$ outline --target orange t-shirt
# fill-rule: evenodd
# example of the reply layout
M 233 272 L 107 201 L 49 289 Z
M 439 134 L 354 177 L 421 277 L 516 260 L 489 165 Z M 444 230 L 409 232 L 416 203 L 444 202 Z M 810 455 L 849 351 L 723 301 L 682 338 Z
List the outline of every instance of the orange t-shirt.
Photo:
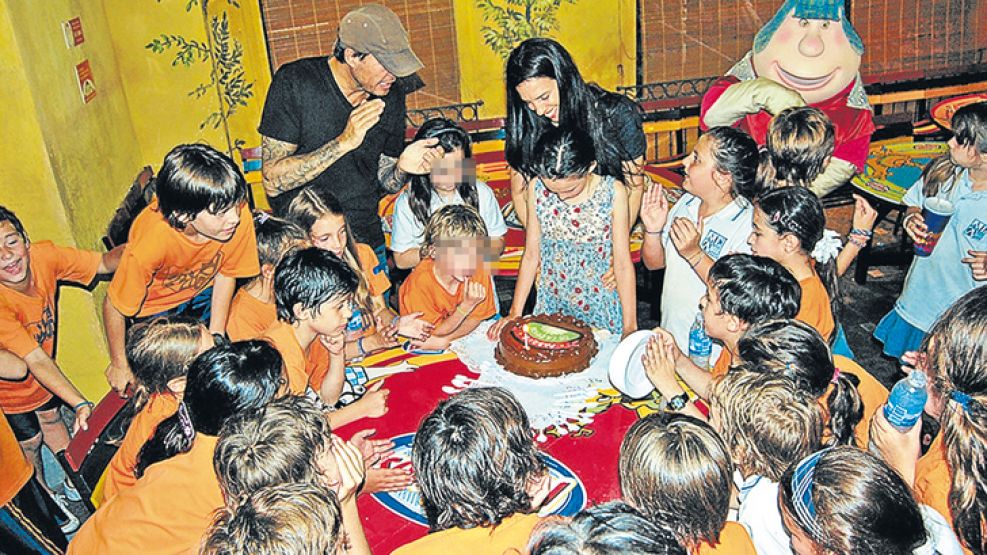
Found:
M 953 516 L 950 509 L 948 500 L 950 488 L 952 481 L 944 441 L 944 431 L 940 430 L 927 451 L 917 462 L 915 472 L 914 494 L 918 502 L 928 505 L 940 513 L 951 523 Z
M 292 326 L 279 320 L 270 325 L 261 338 L 271 343 L 279 352 L 284 360 L 285 372 L 290 392 L 294 395 L 304 395 L 309 384 L 317 393 L 328 372 L 329 366 L 329 352 L 317 338 L 307 350 L 303 350 L 294 333 Z
M 856 425 L 854 433 L 858 447 L 866 449 L 869 444 L 869 432 L 871 423 L 876 412 L 886 403 L 889 392 L 877 379 L 855 362 L 843 356 L 833 355 L 835 367 L 842 373 L 852 374 L 859 378 L 860 383 L 857 388 L 864 406 L 862 420 Z M 824 441 L 829 439 L 830 434 L 828 426 L 829 420 L 827 400 L 834 386 L 831 384 L 819 400 L 827 425 L 824 431 Z
M 138 481 L 134 474 L 141 448 L 153 435 L 158 425 L 163 421 L 177 412 L 180 399 L 170 392 L 152 395 L 144 406 L 133 419 L 128 430 L 117 451 L 112 458 L 105 472 L 105 479 L 102 494 L 103 501 L 111 499 L 121 491 L 134 485 Z
M 29 266 L 36 294 L 28 296 L 0 284 L 0 348 L 23 358 L 40 346 L 53 358 L 57 328 L 57 310 L 55 298 L 59 281 L 69 281 L 82 284 L 89 284 L 95 276 L 101 261 L 100 253 L 57 246 L 47 240 L 30 245 Z M 29 373 L 25 380 L 13 381 L 0 379 L 0 407 L 9 414 L 18 414 L 32 411 L 46 403 L 53 396 Z
M 135 218 L 118 268 L 109 286 L 107 293 L 114 307 L 127 317 L 143 317 L 160 313 L 182 304 L 213 284 L 216 275 L 220 273 L 228 277 L 242 278 L 257 275 L 259 271 L 256 241 L 252 217 L 246 203 L 241 210 L 239 226 L 230 240 L 225 243 L 209 240 L 203 243 L 195 243 L 168 223 L 158 210 L 157 200 L 153 202 Z
M 213 458 L 218 438 L 197 433 L 190 451 L 152 465 L 134 486 L 123 490 L 100 507 L 80 529 L 68 547 L 68 554 L 134 554 L 149 555 L 197 552 L 202 537 L 210 525 L 215 512 L 224 506 L 224 501 L 213 466 Z
M 799 282 L 801 287 L 801 304 L 796 319 L 810 325 L 820 333 L 825 341 L 829 340 L 835 328 L 835 324 L 830 303 L 830 298 L 820 278 L 815 275 Z
M 0 469 L 0 507 L 10 502 L 32 477 L 34 470 L 33 466 L 28 461 L 5 416 L 0 411 Z
M 357 243 L 356 247 L 359 266 L 367 282 L 368 288 L 371 295 L 376 296 L 382 295 L 391 287 L 391 283 L 384 269 L 381 265 L 374 250 L 368 245 L 363 243 Z
M 434 259 L 426 258 L 412 271 L 400 288 L 400 313 L 405 314 L 423 312 L 422 319 L 432 323 L 437 326 L 453 314 L 464 297 L 464 284 L 459 284 L 456 293 L 449 293 L 439 282 L 434 273 Z M 484 272 L 479 272 L 471 279 L 485 285 L 487 297 L 470 313 L 470 318 L 484 320 L 492 317 L 496 314 L 495 291 L 491 277 Z
M 531 532 L 541 519 L 537 514 L 515 514 L 506 518 L 496 528 L 478 527 L 469 529 L 453 528 L 429 534 L 393 551 L 391 555 L 401 555 L 430 554 L 444 552 L 501 554 L 512 548 L 522 551 L 526 548 Z
M 234 297 L 231 303 L 227 325 L 227 334 L 232 341 L 241 341 L 256 338 L 263 334 L 266 329 L 277 320 L 276 306 L 272 303 L 266 303 L 256 298 L 242 287 Z
M 726 375 L 733 363 L 733 357 L 725 347 L 721 352 L 711 371 L 712 377 L 715 379 Z
M 720 531 L 719 542 L 715 546 L 703 541 L 693 553 L 697 555 L 756 555 L 756 550 L 749 534 L 745 526 L 738 522 L 726 522 L 724 528 Z

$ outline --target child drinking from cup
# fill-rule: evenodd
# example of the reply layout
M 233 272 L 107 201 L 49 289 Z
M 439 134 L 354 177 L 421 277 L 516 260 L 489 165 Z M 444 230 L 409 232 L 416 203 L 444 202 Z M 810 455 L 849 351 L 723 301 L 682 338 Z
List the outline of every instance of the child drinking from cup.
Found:
M 977 252 L 987 251 L 987 103 L 977 103 L 962 107 L 952 118 L 953 137 L 949 142 L 949 153 L 934 160 L 924 170 L 921 179 L 910 188 L 903 201 L 910 207 L 904 225 L 905 232 L 916 242 L 916 256 L 905 279 L 903 290 L 892 311 L 881 320 L 874 332 L 874 337 L 883 343 L 885 354 L 899 358 L 906 352 L 918 350 L 925 335 L 942 312 L 964 294 L 977 287 Z M 932 244 L 929 218 L 922 208 L 931 204 L 933 209 L 952 208 L 952 214 L 944 224 L 937 242 Z M 942 215 L 933 218 L 942 222 Z

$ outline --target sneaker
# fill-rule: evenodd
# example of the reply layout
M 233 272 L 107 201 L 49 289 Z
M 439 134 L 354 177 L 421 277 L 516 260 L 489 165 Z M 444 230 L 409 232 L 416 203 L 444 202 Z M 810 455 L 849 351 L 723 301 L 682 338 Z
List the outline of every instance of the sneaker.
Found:
M 76 502 L 81 502 L 82 498 L 80 493 L 73 485 L 70 480 L 66 479 L 67 480 L 63 481 L 60 488 L 65 496 L 69 501 Z
M 64 494 L 55 493 L 51 495 L 52 499 L 63 514 L 63 518 L 58 518 L 57 514 L 55 519 L 63 533 L 67 535 L 73 533 L 79 529 L 80 525 L 80 519 L 70 510 L 68 500 Z

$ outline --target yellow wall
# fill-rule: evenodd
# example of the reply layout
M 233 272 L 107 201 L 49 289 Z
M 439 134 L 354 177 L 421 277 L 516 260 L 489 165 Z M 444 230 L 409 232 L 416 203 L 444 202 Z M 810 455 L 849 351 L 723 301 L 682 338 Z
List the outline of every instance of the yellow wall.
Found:
M 560 42 L 570 53 L 585 79 L 612 90 L 619 85 L 633 85 L 635 81 L 635 0 L 577 0 L 575 4 L 562 3 L 559 9 L 559 30 L 551 32 L 550 37 Z M 505 113 L 504 66 L 505 62 L 484 43 L 480 31 L 484 24 L 483 15 L 475 0 L 455 0 L 454 4 L 461 79 L 461 97 L 465 103 L 482 99 L 481 118 L 502 117 Z
M 198 130 L 199 122 L 213 109 L 214 104 L 189 98 L 186 93 L 209 77 L 204 63 L 189 69 L 171 66 L 172 55 L 152 53 L 143 46 L 162 33 L 178 34 L 200 41 L 207 37 L 200 11 L 185 12 L 185 0 L 0 0 L 0 76 L 3 80 L 0 161 L 0 203 L 19 214 L 32 238 L 89 249 L 101 249 L 100 239 L 115 208 L 140 168 L 150 163 L 157 170 L 165 153 L 177 143 L 204 140 L 225 151 L 226 140 L 219 130 Z M 104 284 L 93 294 L 77 288 L 62 287 L 59 310 L 58 363 L 88 397 L 98 400 L 108 388 L 102 373 L 108 360 L 99 314 Z M 232 136 L 244 139 L 250 147 L 260 143 L 255 131 L 270 78 L 258 1 L 240 0 L 241 9 L 229 8 L 227 2 L 215 0 L 210 10 L 229 9 L 231 32 L 239 37 L 244 48 L 244 63 L 248 78 L 256 81 L 254 98 L 231 121 Z M 91 103 L 83 104 L 76 82 L 75 65 L 84 59 L 90 60 L 97 92 Z M 66 46 L 60 23 L 77 15 L 82 19 L 85 43 L 72 49 Z

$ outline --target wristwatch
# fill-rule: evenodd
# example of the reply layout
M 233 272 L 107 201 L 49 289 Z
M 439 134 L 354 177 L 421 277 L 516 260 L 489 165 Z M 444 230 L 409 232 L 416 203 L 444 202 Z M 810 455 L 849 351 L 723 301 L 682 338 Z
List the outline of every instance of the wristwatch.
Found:
M 690 399 L 687 393 L 684 392 L 680 394 L 672 397 L 668 399 L 667 404 L 667 408 L 672 411 L 677 412 L 683 409 L 688 403 Z

